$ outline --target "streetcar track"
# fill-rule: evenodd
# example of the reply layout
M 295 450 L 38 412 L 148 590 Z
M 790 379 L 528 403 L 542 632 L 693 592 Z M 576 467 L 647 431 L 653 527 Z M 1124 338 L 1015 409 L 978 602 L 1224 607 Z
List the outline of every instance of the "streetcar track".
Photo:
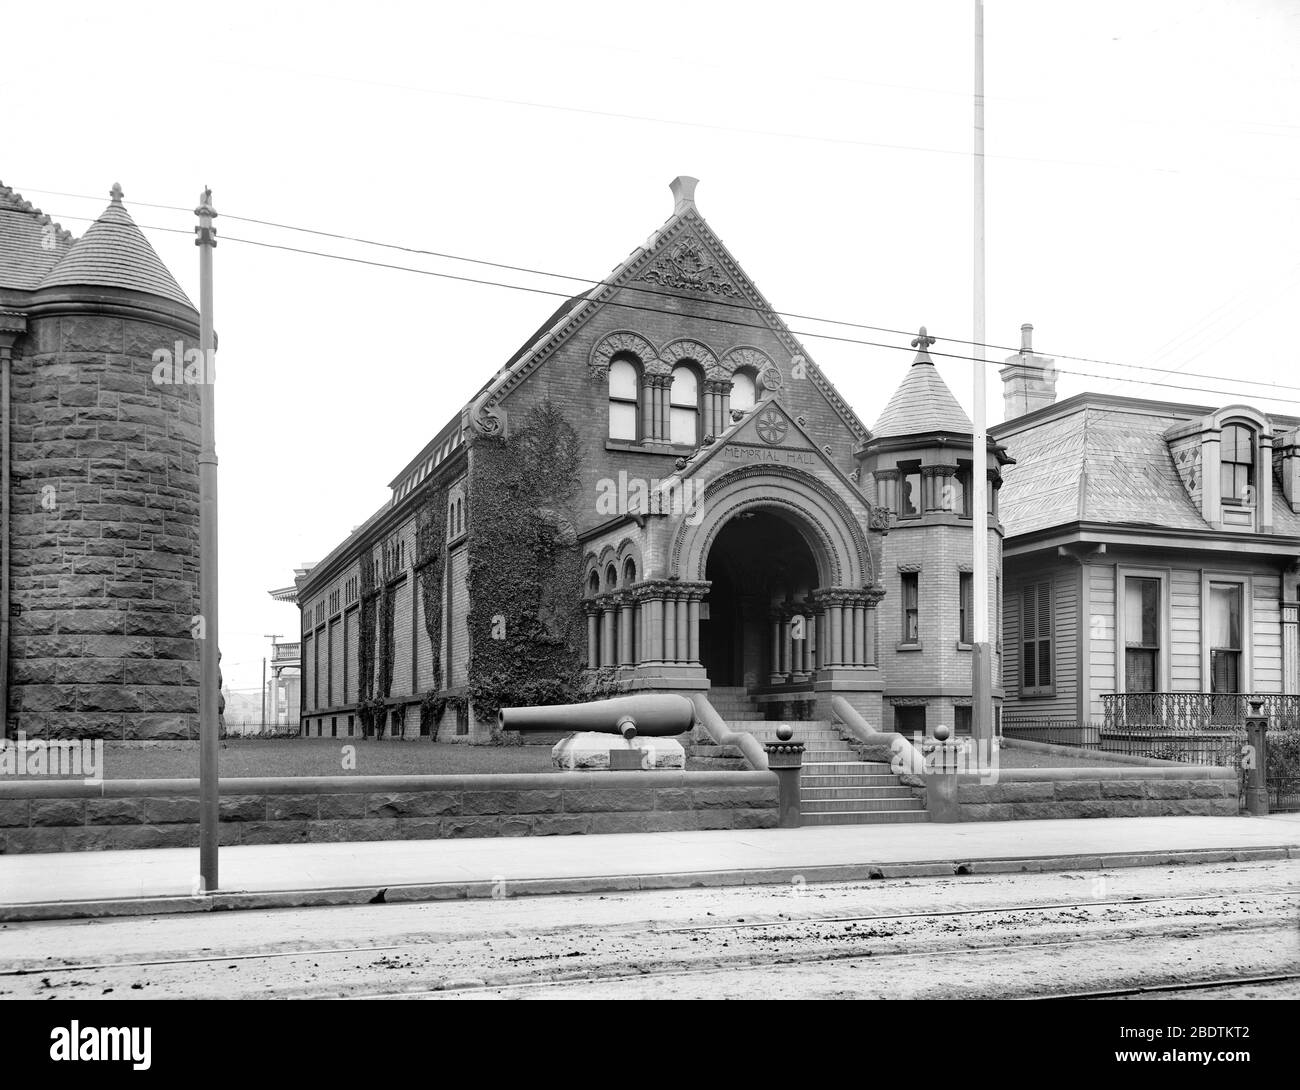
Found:
M 621 981 L 695 977 L 729 973 L 748 973 L 771 969 L 779 965 L 811 966 L 821 964 L 891 961 L 978 956 L 1024 950 L 1096 945 L 1122 939 L 1137 940 L 1151 937 L 1147 935 L 1110 935 L 1096 938 L 1034 941 L 938 950 L 930 949 L 876 953 L 836 952 L 789 956 L 773 960 L 739 959 L 722 964 L 715 963 L 696 967 L 675 967 L 661 970 L 637 968 L 633 971 L 619 971 L 595 975 L 589 973 L 560 974 L 544 980 L 445 986 L 386 992 L 364 992 L 347 994 L 329 993 L 321 997 L 354 1000 L 419 998 L 423 996 L 443 997 L 466 994 L 531 990 L 617 983 Z M 1242 927 L 1234 930 L 1265 930 L 1283 925 L 1275 924 Z M 1030 996 L 1020 998 L 1033 999 L 1058 998 L 1054 995 Z
M 1254 894 L 1202 894 L 1005 906 L 985 909 L 973 908 L 938 911 L 807 917 L 770 920 L 744 920 L 663 928 L 621 925 L 613 935 L 627 936 L 664 935 L 725 930 L 747 931 L 776 927 L 797 928 L 839 923 L 865 923 L 904 920 L 928 920 L 976 915 L 1004 916 L 1034 912 L 1041 913 L 1079 909 L 1116 908 L 1166 902 L 1210 901 L 1300 899 L 1300 895 L 1291 891 Z M 10 977 L 179 965 L 263 961 L 281 958 L 386 953 L 503 936 L 503 931 L 457 934 L 450 937 L 422 939 L 390 944 L 284 950 L 234 954 L 54 965 L 37 963 L 29 967 L 0 969 L 0 977 Z M 513 936 L 541 938 L 564 934 L 567 929 L 561 928 Z M 875 957 L 892 957 L 908 955 L 884 954 Z M 845 957 L 863 955 L 835 955 Z
M 1050 995 L 1022 997 L 1028 999 L 1045 1000 L 1068 999 L 1095 999 L 1118 998 L 1126 996 L 1172 992 L 1184 992 L 1259 984 L 1280 983 L 1300 980 L 1300 973 L 1250 977 L 1226 978 L 1210 980 L 1134 986 L 1129 988 L 1068 993 L 1055 993 Z

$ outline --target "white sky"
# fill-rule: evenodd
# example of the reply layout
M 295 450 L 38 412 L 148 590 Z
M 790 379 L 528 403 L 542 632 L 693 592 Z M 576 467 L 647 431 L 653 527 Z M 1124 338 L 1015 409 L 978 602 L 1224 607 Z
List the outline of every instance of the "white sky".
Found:
M 11 122 L 0 176 L 79 235 L 120 180 L 137 223 L 191 230 L 192 215 L 141 206 L 140 201 L 192 208 L 207 183 L 219 211 L 590 278 L 602 277 L 670 215 L 668 183 L 677 173 L 699 176 L 699 208 L 777 309 L 910 331 L 923 322 L 949 352 L 971 337 L 973 0 L 770 3 L 543 4 L 223 3 L 29 4 L 5 12 L 0 114 Z M 1015 347 L 1023 321 L 1062 368 L 1135 378 L 1135 372 L 1059 359 L 1061 353 L 1181 370 L 1141 374 L 1183 390 L 1063 374 L 1059 396 L 1093 389 L 1214 404 L 1241 401 L 1300 415 L 1300 389 L 1270 391 L 1242 379 L 1300 387 L 1292 325 L 1300 282 L 1300 4 L 1293 0 L 1095 1 L 988 0 L 986 8 L 988 326 L 990 342 Z M 303 560 L 317 560 L 388 498 L 387 483 L 558 303 L 558 299 L 223 242 L 216 252 L 216 323 L 221 342 L 217 443 L 221 464 L 221 640 L 227 686 L 257 687 L 269 632 L 296 639 L 297 612 L 266 597 Z M 869 426 L 901 378 L 912 353 L 804 337 L 805 346 Z M 568 292 L 579 285 L 218 219 L 220 233 Z M 151 242 L 195 300 L 198 254 L 188 236 L 148 231 Z M 972 403 L 971 364 L 940 360 L 940 370 L 968 410 Z M 909 338 L 790 320 L 792 328 L 905 345 Z M 1001 419 L 1000 381 L 987 368 L 990 420 Z

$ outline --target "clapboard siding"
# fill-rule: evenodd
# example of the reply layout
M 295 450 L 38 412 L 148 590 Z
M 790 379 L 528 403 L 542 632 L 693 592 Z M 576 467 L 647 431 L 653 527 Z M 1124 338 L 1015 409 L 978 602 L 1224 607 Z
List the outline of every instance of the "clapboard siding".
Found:
M 1053 567 L 1032 569 L 1017 573 L 1004 584 L 1003 607 L 1003 682 L 1006 695 L 1004 716 L 1044 716 L 1067 717 L 1076 715 L 1078 690 L 1078 630 L 1079 618 L 1078 567 L 1068 563 Z M 1024 586 L 1050 580 L 1053 585 L 1053 674 L 1055 682 L 1055 694 L 1043 696 L 1021 696 L 1021 603 Z
M 1097 564 L 1088 566 L 1088 615 L 1085 626 L 1085 645 L 1088 649 L 1089 665 L 1090 715 L 1100 718 L 1104 714 L 1100 696 L 1116 691 L 1116 655 L 1115 648 L 1116 628 L 1115 567 Z
M 1254 576 L 1253 585 L 1251 648 L 1252 652 L 1253 690 L 1260 692 L 1281 692 L 1283 687 L 1282 641 L 1280 599 L 1281 593 L 1280 580 L 1274 573 Z
M 1168 581 L 1170 654 L 1169 673 L 1171 691 L 1197 692 L 1201 690 L 1202 652 L 1201 642 L 1201 579 L 1199 570 L 1172 570 Z

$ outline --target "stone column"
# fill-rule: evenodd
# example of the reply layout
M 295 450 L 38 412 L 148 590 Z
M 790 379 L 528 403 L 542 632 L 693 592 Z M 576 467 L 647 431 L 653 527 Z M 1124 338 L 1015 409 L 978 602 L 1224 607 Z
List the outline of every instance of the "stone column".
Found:
M 843 660 L 842 649 L 842 607 L 838 600 L 832 599 L 827 605 L 829 637 L 829 658 L 827 665 L 835 666 L 841 664 Z
M 814 668 L 819 670 L 824 667 L 829 665 L 829 650 L 827 616 L 825 606 L 819 603 L 815 618 L 815 649 Z
M 805 630 L 807 635 L 805 660 L 807 669 L 810 674 L 815 672 L 819 666 L 817 658 L 819 647 L 819 612 L 810 600 L 805 605 L 807 621 Z
M 624 595 L 620 597 L 618 613 L 620 628 L 619 651 L 619 665 L 635 665 L 633 652 L 633 602 L 629 596 Z
M 643 653 L 643 661 L 664 662 L 664 604 L 662 598 L 655 596 L 643 600 L 643 615 L 645 619 L 645 639 Z
M 780 623 L 782 660 L 781 658 L 781 672 L 784 680 L 790 680 L 795 669 L 793 657 L 794 647 L 791 632 L 792 627 L 789 612 L 783 612 Z
M 601 613 L 601 666 L 609 666 L 616 665 L 615 654 L 615 630 L 614 615 L 615 607 L 612 598 L 606 598 L 601 601 L 600 607 Z
M 690 650 L 689 595 L 684 592 L 679 591 L 674 594 L 675 600 L 676 632 L 676 662 L 691 662 Z
M 652 380 L 653 376 L 643 375 L 641 387 L 641 420 L 640 424 L 641 438 L 646 439 L 655 439 L 655 388 Z
M 860 666 L 866 665 L 865 616 L 866 609 L 864 600 L 854 601 L 852 609 L 853 619 L 853 664 Z
M 781 628 L 779 616 L 772 614 L 769 618 L 771 641 L 771 659 L 769 680 L 772 685 L 779 684 L 784 680 L 781 671 Z
M 588 603 L 586 607 L 587 619 L 587 639 L 588 643 L 587 664 L 589 669 L 597 669 L 600 664 L 599 659 L 600 655 L 599 640 L 599 612 L 595 603 Z
M 666 593 L 662 599 L 663 617 L 663 634 L 664 648 L 662 657 L 664 662 L 675 662 L 678 658 L 676 649 L 677 623 L 676 617 L 677 609 L 677 603 L 674 598 Z
M 877 633 L 878 621 L 877 606 L 885 592 L 873 588 L 868 594 L 864 622 L 865 644 L 865 661 L 867 665 L 873 666 L 877 664 Z

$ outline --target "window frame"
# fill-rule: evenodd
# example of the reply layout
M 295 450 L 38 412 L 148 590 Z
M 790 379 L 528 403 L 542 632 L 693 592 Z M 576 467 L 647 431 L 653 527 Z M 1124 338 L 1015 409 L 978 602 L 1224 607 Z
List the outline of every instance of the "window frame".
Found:
M 957 642 L 960 648 L 973 647 L 973 617 L 974 575 L 973 571 L 958 571 L 958 633 Z
M 920 572 L 900 572 L 900 645 L 914 647 L 921 645 L 920 624 Z M 914 620 L 914 625 L 909 626 L 909 616 Z M 910 587 L 912 603 L 909 607 L 909 589 Z
M 1159 642 L 1155 673 L 1155 692 L 1171 692 L 1170 615 L 1170 569 L 1116 566 L 1114 610 L 1114 641 L 1115 673 L 1114 692 L 1128 694 L 1126 670 L 1127 624 L 1126 618 L 1127 582 L 1128 578 L 1149 578 L 1157 581 L 1159 585 L 1157 606 Z
M 1259 446 L 1258 433 L 1254 427 L 1238 420 L 1223 423 L 1220 431 L 1219 456 L 1219 479 L 1220 501 L 1225 504 L 1247 509 L 1251 509 L 1257 506 L 1255 493 Z M 1245 488 L 1252 497 L 1250 503 L 1241 497 L 1242 492 L 1234 487 L 1231 497 L 1223 491 L 1224 469 L 1231 467 L 1245 467 Z M 1225 457 L 1226 447 L 1225 439 L 1229 432 L 1236 430 L 1245 433 L 1248 450 L 1248 460 L 1243 462 L 1238 459 Z M 1234 454 L 1238 452 L 1234 446 Z
M 1240 693 L 1252 693 L 1255 688 L 1253 673 L 1254 664 L 1252 651 L 1253 619 L 1253 595 L 1254 579 L 1250 574 L 1216 570 L 1203 570 L 1201 574 L 1200 606 L 1201 670 L 1201 692 L 1213 694 L 1212 654 L 1215 649 L 1210 646 L 1209 617 L 1212 585 L 1237 585 L 1240 592 L 1240 628 L 1239 671 Z
M 643 441 L 644 435 L 642 412 L 643 369 L 640 361 L 635 355 L 628 353 L 618 353 L 610 361 L 607 383 L 607 402 L 610 407 L 607 422 L 607 438 L 613 442 L 639 443 Z M 631 438 L 613 436 L 612 406 L 616 405 L 631 405 L 633 414 L 633 434 Z M 633 372 L 634 392 L 632 396 L 615 395 L 612 389 L 615 365 L 624 363 L 630 366 Z
M 897 462 L 896 495 L 896 519 L 910 521 L 921 519 L 924 513 L 924 501 L 921 494 L 922 490 L 921 462 L 917 460 Z M 903 498 L 906 492 L 906 482 L 910 476 L 915 476 L 917 483 L 911 499 L 912 512 L 905 512 L 903 506 Z
M 674 446 L 695 448 L 702 442 L 702 426 L 703 416 L 702 401 L 704 376 L 701 368 L 695 361 L 683 358 L 674 364 L 670 372 L 667 394 L 667 441 Z M 687 372 L 693 377 L 695 385 L 695 397 L 692 405 L 678 404 L 674 399 L 675 380 L 679 371 Z M 693 439 L 683 442 L 674 437 L 674 413 L 692 411 L 694 423 Z
M 731 389 L 728 395 L 728 407 L 735 410 L 734 393 L 736 378 L 745 378 L 753 389 L 753 398 L 750 407 L 741 411 L 748 412 L 758 406 L 761 400 L 757 374 L 751 368 L 737 368 L 731 375 Z M 731 422 L 729 419 L 724 421 L 724 426 L 729 426 Z
M 1057 644 L 1055 626 L 1057 615 L 1055 577 L 1049 574 L 1042 577 L 1028 579 L 1017 586 L 1018 610 L 1018 682 L 1019 692 L 1022 697 L 1050 697 L 1056 694 L 1058 664 L 1056 658 Z M 1027 637 L 1025 591 L 1033 587 L 1035 619 L 1035 636 L 1031 639 Z M 1046 636 L 1039 635 L 1038 614 L 1042 599 L 1038 588 L 1047 586 L 1048 618 Z M 1051 680 L 1045 685 L 1040 683 L 1038 667 L 1041 660 L 1041 645 L 1045 642 L 1048 646 L 1048 660 L 1050 664 Z M 1034 685 L 1026 684 L 1026 667 L 1028 660 L 1024 650 L 1028 643 L 1033 643 L 1033 659 L 1035 671 Z

